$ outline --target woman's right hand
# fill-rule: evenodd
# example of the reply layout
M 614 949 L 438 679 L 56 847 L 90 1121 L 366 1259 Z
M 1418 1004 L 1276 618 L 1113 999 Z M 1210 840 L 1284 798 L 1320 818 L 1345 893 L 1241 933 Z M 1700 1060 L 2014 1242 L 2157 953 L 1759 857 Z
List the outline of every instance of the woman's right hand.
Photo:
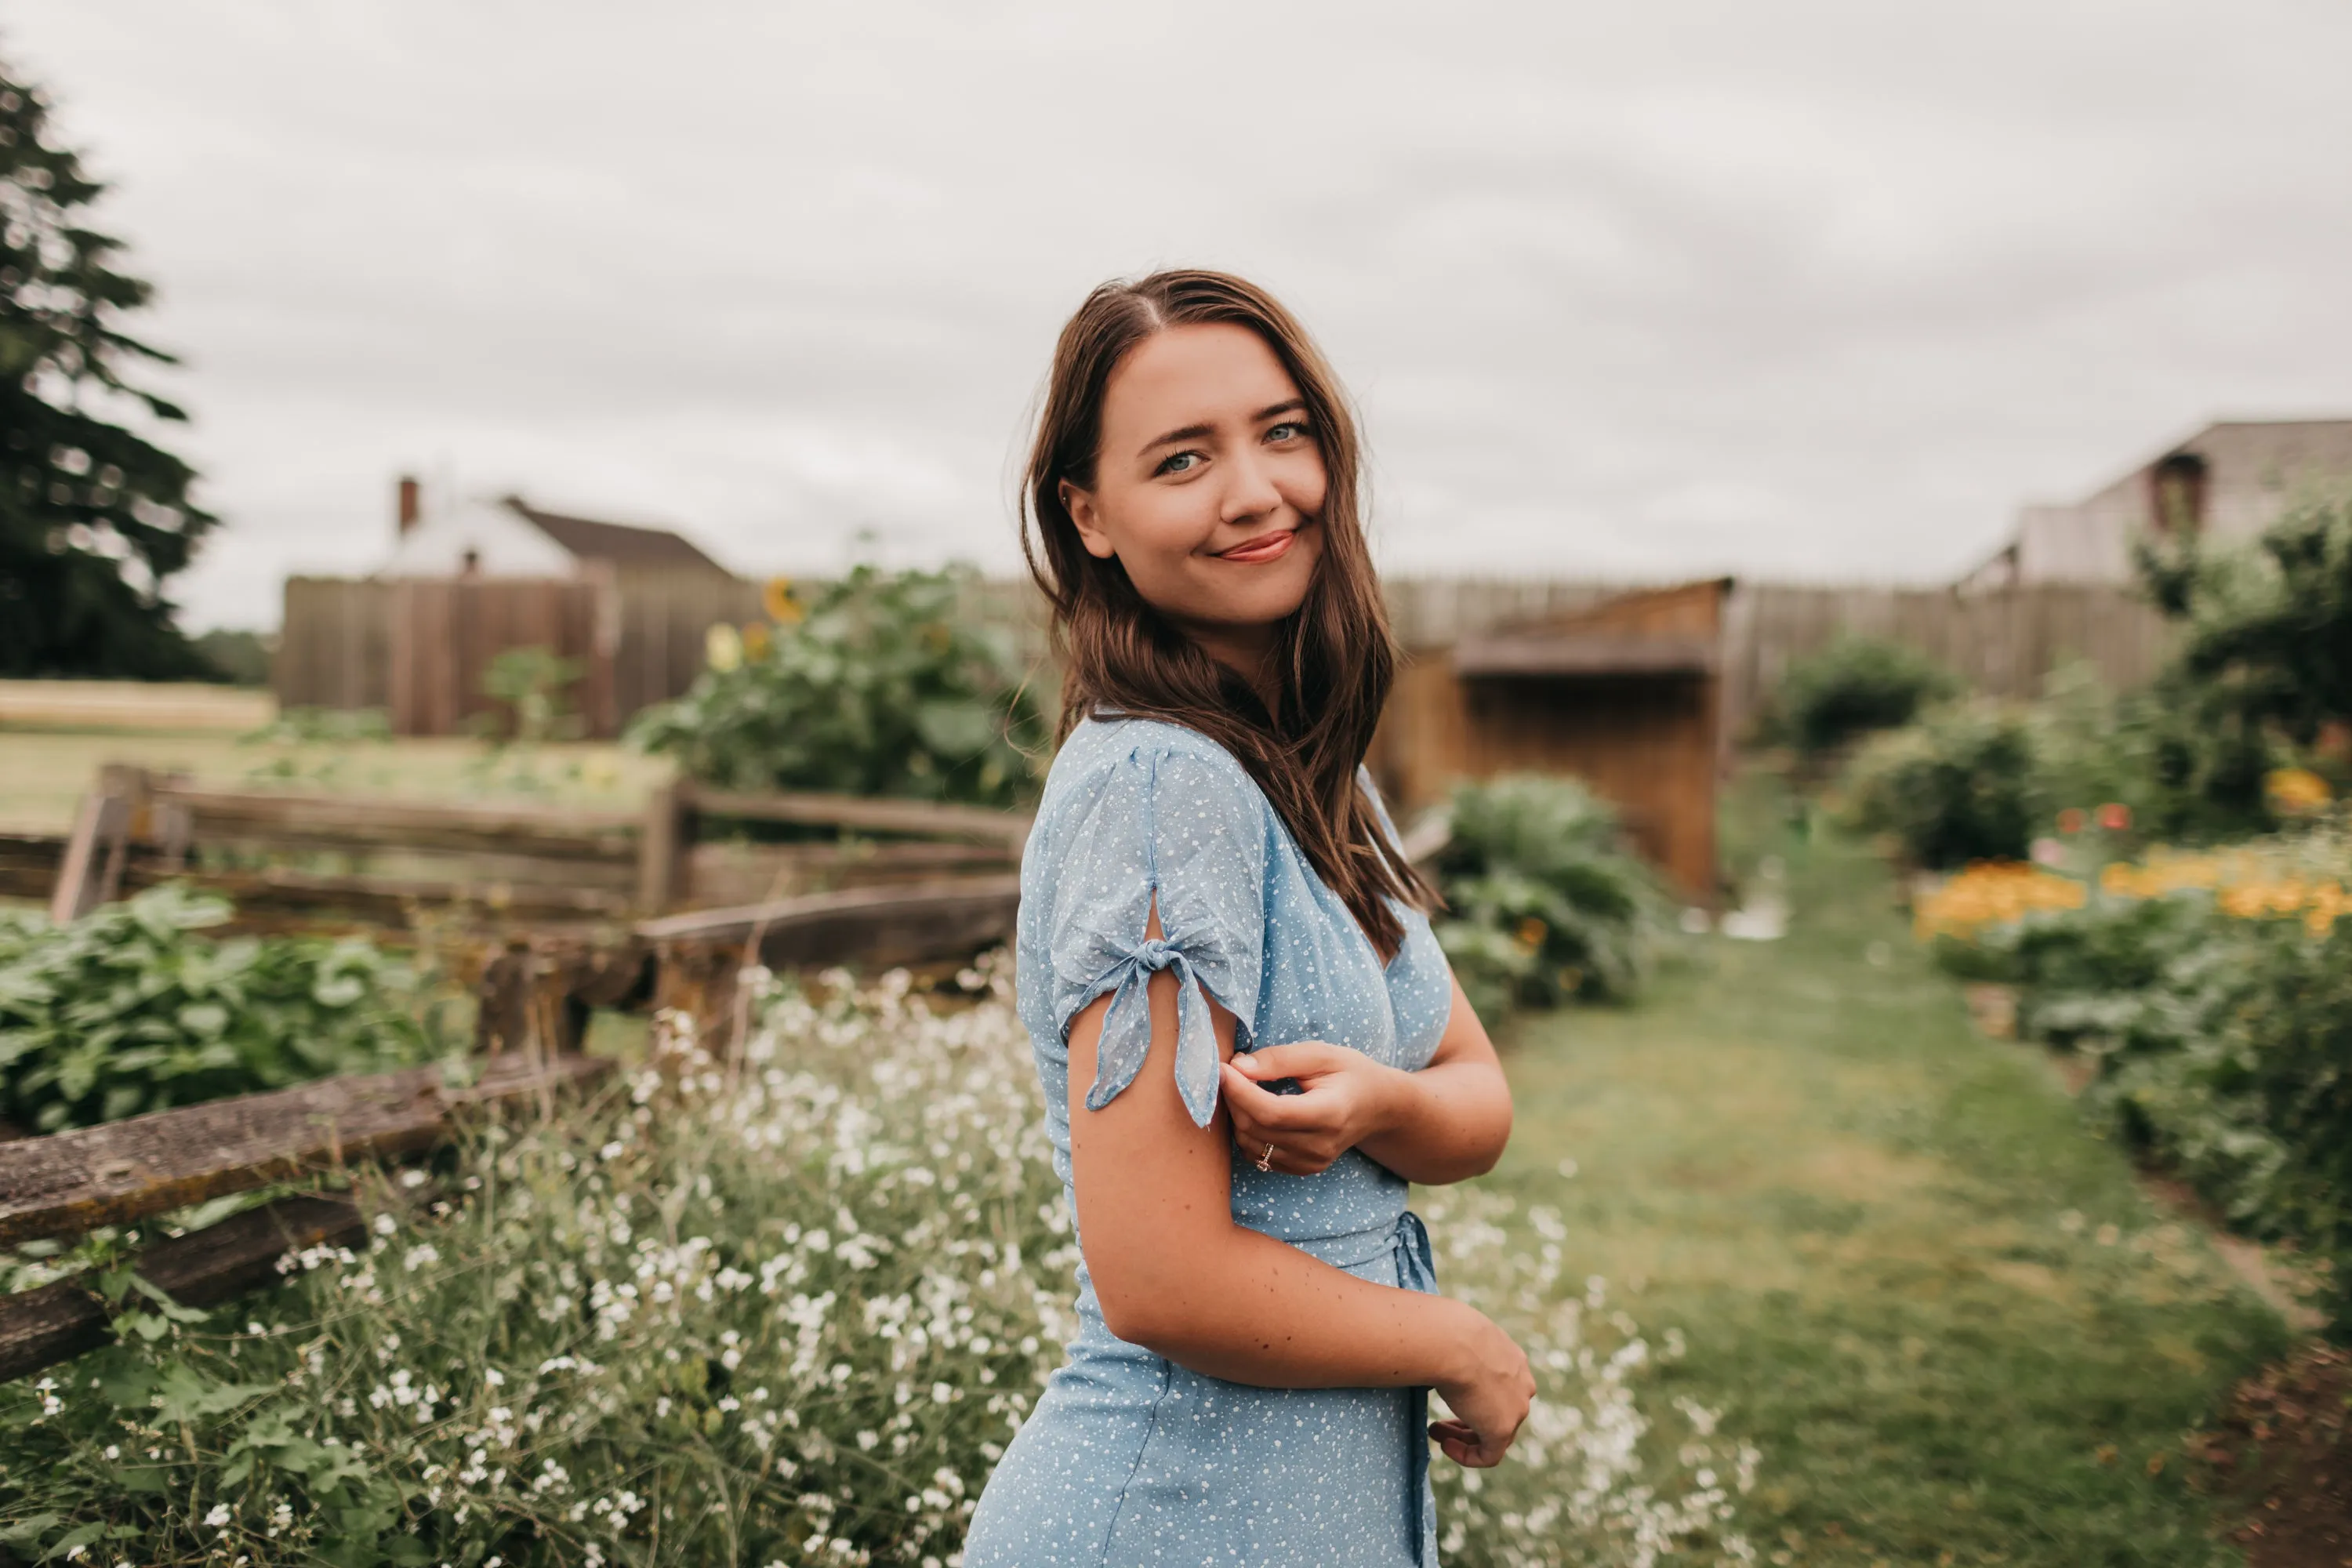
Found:
M 1460 1373 L 1434 1385 L 1454 1417 L 1432 1423 L 1428 1433 L 1450 1459 L 1467 1468 L 1490 1468 L 1500 1463 L 1528 1414 L 1536 1388 L 1526 1353 L 1493 1321 L 1473 1311 L 1476 1327 L 1465 1337 Z

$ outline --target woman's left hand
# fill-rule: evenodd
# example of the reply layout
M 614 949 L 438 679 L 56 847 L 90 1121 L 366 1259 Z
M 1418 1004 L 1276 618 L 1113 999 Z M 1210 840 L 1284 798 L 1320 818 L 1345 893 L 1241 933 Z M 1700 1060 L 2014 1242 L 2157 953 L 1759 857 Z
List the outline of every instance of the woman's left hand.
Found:
M 1327 1169 L 1340 1154 L 1387 1130 L 1392 1123 L 1407 1076 L 1355 1050 L 1324 1042 L 1312 1041 L 1265 1047 L 1248 1054 L 1237 1054 L 1222 1066 L 1223 1097 L 1231 1118 L 1235 1148 L 1254 1167 L 1264 1158 L 1266 1169 L 1307 1176 Z M 1261 1085 L 1285 1078 L 1296 1079 L 1304 1092 L 1277 1095 Z

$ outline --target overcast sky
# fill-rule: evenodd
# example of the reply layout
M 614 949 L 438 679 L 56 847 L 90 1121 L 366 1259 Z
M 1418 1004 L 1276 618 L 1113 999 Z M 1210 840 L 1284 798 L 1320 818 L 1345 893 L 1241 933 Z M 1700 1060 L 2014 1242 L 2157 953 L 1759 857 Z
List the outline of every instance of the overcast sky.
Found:
M 226 524 L 177 589 L 194 625 L 274 626 L 285 574 L 364 572 L 389 546 L 394 475 L 415 469 L 442 494 L 520 491 L 543 505 L 677 526 L 739 571 L 832 571 L 862 546 L 893 562 L 1015 560 L 1009 480 L 1055 330 L 1094 281 L 1168 263 L 1219 265 L 1268 283 L 1316 330 L 1368 414 L 1378 549 L 1388 571 L 1645 577 L 1729 570 L 1819 579 L 1939 579 L 2000 543 L 2020 500 L 2079 496 L 2214 416 L 2352 414 L 2352 8 L 2336 0 L 1973 0 L 1967 5 L 1829 0 L 1124 5 L 1090 0 L 757 5 L 726 0 L 0 0 L 0 51 L 53 91 L 61 129 L 115 184 L 101 215 L 163 292 L 145 331 L 187 356 L 168 384 L 197 417 L 182 438 Z

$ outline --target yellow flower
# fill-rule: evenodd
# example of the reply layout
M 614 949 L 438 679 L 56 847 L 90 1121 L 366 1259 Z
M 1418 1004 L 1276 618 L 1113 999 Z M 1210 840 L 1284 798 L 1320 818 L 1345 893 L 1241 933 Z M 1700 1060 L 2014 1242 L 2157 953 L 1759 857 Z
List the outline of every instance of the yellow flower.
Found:
M 2330 791 L 2325 780 L 2306 768 L 2284 768 L 2272 771 L 2265 778 L 2265 791 L 2273 805 L 2283 812 L 2298 815 L 2315 811 L 2326 805 L 2330 798 Z
M 1951 878 L 1942 888 L 1920 900 L 1915 910 L 1915 934 L 1923 941 L 1943 932 L 1966 939 L 1981 926 L 2012 921 L 2036 910 L 2082 908 L 2089 891 L 2084 884 L 2031 865 L 2013 862 L 1978 862 Z
M 1524 952 L 1531 953 L 1538 949 L 1548 932 L 1548 926 L 1540 919 L 1530 916 L 1522 920 L 1516 931 L 1516 940 Z
M 780 575 L 768 580 L 762 589 L 762 605 L 769 617 L 779 626 L 796 624 L 804 617 L 805 611 L 796 599 L 793 581 L 788 577 Z
M 706 631 L 706 664 L 710 670 L 725 673 L 740 668 L 743 660 L 744 647 L 741 637 L 732 625 L 721 622 L 711 625 Z
M 744 655 L 749 658 L 755 661 L 764 658 L 772 647 L 772 637 L 770 626 L 764 623 L 751 622 L 741 626 L 740 636 Z

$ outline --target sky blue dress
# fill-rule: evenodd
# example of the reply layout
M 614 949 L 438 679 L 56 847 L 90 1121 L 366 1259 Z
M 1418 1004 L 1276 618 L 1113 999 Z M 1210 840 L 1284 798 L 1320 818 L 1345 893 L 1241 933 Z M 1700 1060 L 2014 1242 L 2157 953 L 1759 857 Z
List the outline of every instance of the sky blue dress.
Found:
M 1177 1083 L 1195 1122 L 1209 1122 L 1218 1096 L 1217 1052 L 1204 992 L 1235 1015 L 1237 1050 L 1313 1039 L 1339 1043 L 1408 1071 L 1428 1064 L 1450 1016 L 1451 973 L 1423 914 L 1405 910 L 1405 944 L 1385 967 L 1341 900 L 1318 877 L 1256 784 L 1227 752 L 1194 731 L 1161 722 L 1117 719 L 1079 724 L 1055 760 L 1024 857 L 1017 938 L 1018 1007 L 1033 1040 L 1057 1172 L 1070 1184 L 1067 1025 L 1095 997 L 1113 992 L 1087 1104 L 1105 1105 L 1135 1079 L 1150 1046 L 1145 985 L 1153 971 L 1171 969 L 1180 982 Z M 1077 1337 L 985 1489 L 970 1528 L 966 1568 L 1097 1568 L 1142 1564 L 1436 1564 L 1423 1391 L 1396 1389 L 1272 1390 L 1199 1375 L 1108 1332 L 1084 1266 L 1078 1268 Z M 1353 1150 L 1315 1177 L 1261 1173 L 1237 1158 L 1231 1194 L 1234 1219 L 1370 1281 L 1427 1291 L 1435 1288 L 1427 1235 L 1406 1207 L 1407 1183 Z M 1148 941 L 1145 921 L 1156 889 L 1164 938 Z

